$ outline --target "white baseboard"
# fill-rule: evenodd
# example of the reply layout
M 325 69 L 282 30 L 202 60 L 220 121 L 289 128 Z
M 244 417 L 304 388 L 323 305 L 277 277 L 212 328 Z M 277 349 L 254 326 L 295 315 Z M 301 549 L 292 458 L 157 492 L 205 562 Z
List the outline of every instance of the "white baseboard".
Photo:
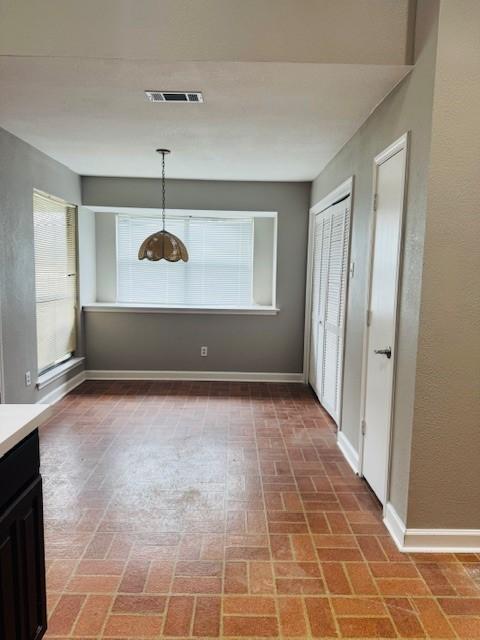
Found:
M 351 467 L 356 474 L 360 473 L 359 472 L 359 455 L 342 431 L 338 431 L 337 436 L 337 445 Z
M 417 552 L 456 553 L 480 553 L 480 529 L 407 529 L 391 503 L 387 503 L 384 514 L 384 523 L 400 551 L 412 553 Z
M 244 382 L 268 382 L 299 383 L 303 382 L 303 373 L 247 372 L 194 371 L 161 371 L 139 370 L 86 370 L 86 376 L 88 380 L 160 380 L 167 381 L 171 380 L 190 381 L 218 381 L 233 382 L 237 381 Z
M 387 503 L 384 510 L 384 517 L 383 521 L 385 525 L 400 551 L 405 551 L 404 547 L 406 527 L 404 523 L 391 503 Z
M 82 383 L 87 379 L 86 371 L 82 371 L 76 375 L 65 382 L 57 386 L 57 387 L 37 401 L 37 403 L 42 404 L 52 404 L 58 401 L 66 395 L 71 391 Z

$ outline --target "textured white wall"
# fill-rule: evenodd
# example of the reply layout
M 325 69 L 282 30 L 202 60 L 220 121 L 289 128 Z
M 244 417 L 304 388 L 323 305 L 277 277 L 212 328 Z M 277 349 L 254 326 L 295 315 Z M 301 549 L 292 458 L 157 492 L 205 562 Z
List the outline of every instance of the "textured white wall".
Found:
M 431 154 L 419 337 L 408 515 L 408 527 L 480 528 L 480 115 L 480 2 L 476 0 L 442 0 L 440 8 L 433 113 Z

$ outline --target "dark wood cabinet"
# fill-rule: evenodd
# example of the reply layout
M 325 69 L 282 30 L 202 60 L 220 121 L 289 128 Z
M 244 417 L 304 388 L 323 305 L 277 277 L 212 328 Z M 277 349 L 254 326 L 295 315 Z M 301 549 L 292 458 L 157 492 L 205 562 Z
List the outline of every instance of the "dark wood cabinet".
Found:
M 0 460 L 0 640 L 41 640 L 46 630 L 46 598 L 43 524 L 42 483 L 39 473 L 38 433 L 30 436 Z M 5 475 L 5 466 L 9 473 Z M 5 481 L 2 485 L 2 474 Z

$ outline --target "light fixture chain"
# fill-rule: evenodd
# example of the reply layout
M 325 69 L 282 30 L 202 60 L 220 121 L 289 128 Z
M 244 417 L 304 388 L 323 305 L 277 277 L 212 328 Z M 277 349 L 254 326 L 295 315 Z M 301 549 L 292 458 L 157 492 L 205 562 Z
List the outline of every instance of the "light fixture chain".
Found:
M 165 208 L 166 197 L 165 176 L 165 152 L 162 152 L 162 217 L 163 229 L 165 232 L 165 219 L 166 215 Z
M 138 255 L 139 260 L 147 259 L 154 262 L 164 259 L 170 262 L 177 262 L 181 260 L 187 263 L 189 258 L 187 249 L 181 240 L 173 234 L 167 232 L 165 228 L 166 218 L 166 189 L 165 166 L 165 155 L 170 153 L 170 149 L 162 149 L 160 148 L 155 151 L 162 154 L 162 173 L 161 177 L 162 183 L 162 216 L 163 230 L 154 233 L 147 237 L 139 248 Z

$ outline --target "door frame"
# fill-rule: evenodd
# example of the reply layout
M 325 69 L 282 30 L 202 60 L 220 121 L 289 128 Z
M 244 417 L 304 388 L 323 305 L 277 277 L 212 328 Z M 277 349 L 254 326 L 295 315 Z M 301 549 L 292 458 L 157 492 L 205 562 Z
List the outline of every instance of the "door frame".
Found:
M 393 369 L 391 394 L 389 400 L 389 410 L 388 439 L 385 491 L 383 498 L 383 507 L 385 511 L 390 491 L 390 474 L 392 439 L 392 428 L 395 403 L 395 391 L 397 360 L 398 332 L 399 301 L 402 279 L 405 215 L 408 177 L 410 132 L 408 131 L 373 158 L 373 177 L 370 216 L 366 296 L 365 301 L 365 328 L 363 340 L 361 386 L 361 399 L 359 433 L 359 476 L 363 478 L 364 450 L 364 439 L 363 426 L 365 418 L 366 404 L 367 362 L 369 343 L 369 317 L 372 283 L 375 233 L 376 213 L 376 192 L 378 180 L 378 168 L 389 159 L 401 151 L 406 150 L 402 169 L 402 203 L 400 215 L 400 230 L 397 251 L 397 277 L 395 285 L 394 321 L 393 360 L 392 364 Z
M 330 207 L 338 201 L 346 197 L 350 197 L 350 226 L 349 253 L 352 234 L 352 219 L 354 184 L 354 176 L 352 175 L 340 184 L 319 201 L 311 207 L 309 211 L 306 283 L 304 341 L 303 370 L 303 382 L 308 385 L 310 370 L 311 323 L 312 300 L 313 292 L 313 264 L 314 242 L 314 233 L 315 217 Z M 346 302 L 345 309 L 345 316 L 343 342 L 342 363 L 342 382 L 341 399 L 343 396 L 343 384 L 345 349 L 345 341 L 347 310 L 349 273 L 349 265 L 347 265 L 348 270 L 345 297 Z M 342 419 L 342 401 L 340 401 L 339 411 L 338 430 L 341 431 Z

